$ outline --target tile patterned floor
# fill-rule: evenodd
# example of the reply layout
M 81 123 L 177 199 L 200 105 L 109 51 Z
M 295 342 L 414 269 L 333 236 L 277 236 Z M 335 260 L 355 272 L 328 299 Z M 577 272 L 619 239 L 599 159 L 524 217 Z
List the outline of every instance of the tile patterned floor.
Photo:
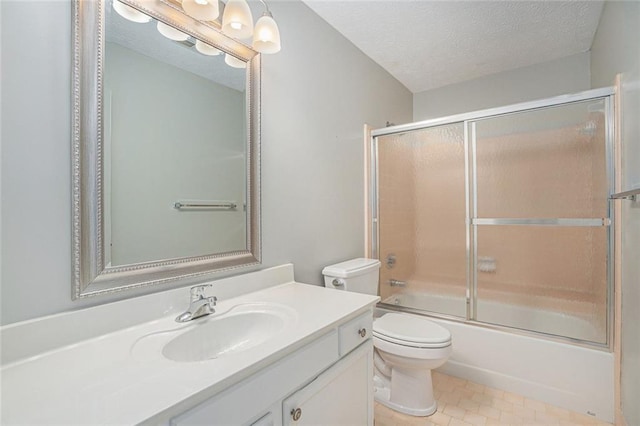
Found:
M 375 426 L 429 426 L 434 425 L 443 426 L 498 425 L 556 425 L 560 426 L 571 425 L 611 425 L 588 416 L 576 413 L 515 394 L 492 388 L 451 376 L 433 372 L 434 393 L 438 404 L 437 412 L 433 415 L 428 417 L 414 417 L 398 413 L 380 404 L 375 403 Z

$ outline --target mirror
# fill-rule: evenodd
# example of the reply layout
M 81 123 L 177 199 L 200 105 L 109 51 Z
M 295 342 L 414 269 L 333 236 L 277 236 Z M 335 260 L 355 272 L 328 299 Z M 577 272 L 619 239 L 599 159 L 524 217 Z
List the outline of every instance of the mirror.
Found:
M 121 4 L 146 14 L 149 22 L 141 23 L 125 19 L 112 8 L 112 0 L 96 1 L 75 0 L 74 5 L 74 62 L 73 219 L 74 298 L 114 292 L 129 288 L 178 281 L 189 283 L 204 279 L 205 274 L 260 263 L 259 170 L 260 56 L 253 50 L 217 31 L 216 23 L 202 23 L 186 15 L 169 0 L 121 0 Z

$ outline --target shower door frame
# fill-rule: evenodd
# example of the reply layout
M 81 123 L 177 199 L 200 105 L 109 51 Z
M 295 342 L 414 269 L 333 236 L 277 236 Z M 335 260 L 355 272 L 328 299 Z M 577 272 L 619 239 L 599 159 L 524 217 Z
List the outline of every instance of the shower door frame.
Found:
M 606 87 L 591 90 L 505 106 L 437 118 L 418 122 L 372 130 L 370 136 L 370 148 L 368 189 L 369 193 L 370 255 L 379 259 L 379 226 L 378 137 L 404 133 L 457 123 L 463 124 L 464 134 L 466 241 L 466 318 L 389 304 L 381 302 L 380 306 L 387 309 L 413 313 L 519 334 L 541 337 L 547 339 L 612 352 L 613 342 L 614 296 L 613 292 L 614 274 L 614 218 L 610 195 L 615 193 L 615 163 L 614 106 L 615 87 Z M 476 272 L 477 258 L 477 225 L 508 224 L 514 219 L 477 219 L 477 197 L 475 125 L 477 121 L 516 113 L 539 110 L 551 107 L 598 99 L 602 99 L 605 104 L 605 162 L 608 193 L 607 217 L 600 219 L 518 219 L 519 225 L 558 226 L 606 226 L 607 251 L 606 274 L 607 281 L 605 326 L 606 344 L 542 332 L 483 322 L 477 320 L 478 289 Z

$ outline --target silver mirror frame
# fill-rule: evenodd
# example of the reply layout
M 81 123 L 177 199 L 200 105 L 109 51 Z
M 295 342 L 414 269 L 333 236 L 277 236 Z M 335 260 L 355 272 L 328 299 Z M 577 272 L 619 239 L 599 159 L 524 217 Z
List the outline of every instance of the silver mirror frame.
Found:
M 103 122 L 102 118 L 105 6 L 103 0 L 72 0 L 73 27 L 72 100 L 73 110 L 72 141 L 72 299 L 113 293 L 140 287 L 167 283 L 188 284 L 204 279 L 204 275 L 261 263 L 260 172 L 260 55 L 249 47 L 224 35 L 212 27 L 195 20 L 180 11 L 175 5 L 158 0 L 124 0 L 120 1 L 246 62 L 247 66 L 247 171 L 247 224 L 246 250 L 112 267 L 105 266 L 103 196 Z

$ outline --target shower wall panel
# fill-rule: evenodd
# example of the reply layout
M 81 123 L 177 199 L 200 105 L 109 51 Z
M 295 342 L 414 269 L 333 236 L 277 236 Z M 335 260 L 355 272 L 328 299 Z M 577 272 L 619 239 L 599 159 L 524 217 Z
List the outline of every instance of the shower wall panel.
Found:
M 535 226 L 479 225 L 477 233 L 477 320 L 522 328 L 518 317 L 498 318 L 486 314 L 482 303 L 496 301 L 560 314 L 577 315 L 592 325 L 564 336 L 606 344 L 607 270 L 608 235 L 605 222 L 608 217 L 608 190 L 604 117 L 605 103 L 600 99 L 496 117 L 475 122 L 475 153 L 477 197 L 477 219 L 596 219 L 601 219 L 601 225 L 592 227 L 560 226 L 547 227 Z M 532 323 L 527 328 L 555 335 L 554 327 Z M 490 259 L 491 268 L 480 267 Z
M 607 233 L 604 227 L 563 227 L 559 228 L 539 226 L 483 226 L 478 228 L 478 254 L 492 253 L 496 260 L 496 272 L 488 273 L 478 272 L 477 285 L 478 291 L 476 320 L 480 321 L 606 344 L 607 260 Z M 505 312 L 502 316 L 492 312 L 496 302 L 516 308 L 516 312 Z M 581 319 L 584 323 L 577 322 L 580 326 L 569 329 L 564 327 L 561 319 L 565 316 Z M 556 318 L 556 321 L 549 321 L 538 315 L 531 316 L 533 312 L 556 314 L 545 318 Z
M 577 96 L 572 100 L 538 101 L 531 106 L 472 114 L 463 121 L 441 124 L 445 119 L 420 127 L 421 123 L 413 124 L 408 130 L 376 137 L 377 219 L 377 253 L 383 264 L 380 275 L 380 294 L 383 301 L 405 308 L 461 317 L 467 320 L 517 328 L 607 345 L 610 322 L 610 209 L 608 197 L 611 190 L 611 132 L 609 95 Z M 385 262 L 390 255 L 396 260 L 393 264 Z
M 476 122 L 476 151 L 477 218 L 607 218 L 608 192 L 606 169 L 604 110 L 604 101 L 597 102 L 581 103 L 507 115 Z
M 379 138 L 378 148 L 379 180 L 379 254 L 383 264 L 380 276 L 380 295 L 384 299 L 397 292 L 414 292 L 452 295 L 460 300 L 454 308 L 449 307 L 441 309 L 440 313 L 462 316 L 466 315 L 466 223 L 464 126 L 461 122 L 451 125 L 434 127 L 429 129 Z M 385 259 L 391 254 L 395 255 L 396 263 L 393 267 L 385 267 Z M 392 287 L 389 283 L 392 279 L 406 282 L 406 287 Z
M 416 156 L 414 152 L 414 147 L 399 135 L 383 137 L 378 145 L 378 170 L 379 188 L 378 192 L 379 220 L 379 257 L 382 263 L 380 271 L 380 295 L 382 299 L 389 298 L 398 288 L 389 286 L 389 279 L 406 280 L 413 274 L 415 267 L 415 261 L 414 251 L 416 234 L 414 230 L 415 216 L 417 209 L 415 197 L 415 164 Z

